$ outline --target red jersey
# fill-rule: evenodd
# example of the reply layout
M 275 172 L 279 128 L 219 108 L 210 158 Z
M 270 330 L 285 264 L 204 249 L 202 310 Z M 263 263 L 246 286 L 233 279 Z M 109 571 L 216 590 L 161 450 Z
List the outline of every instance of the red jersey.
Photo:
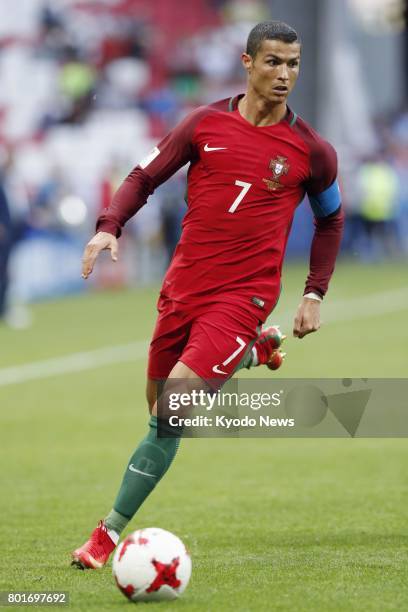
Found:
M 264 321 L 278 300 L 283 257 L 295 209 L 308 192 L 317 219 L 326 219 L 339 211 L 340 199 L 336 178 L 337 162 L 334 149 L 309 126 L 289 109 L 282 121 L 272 126 L 255 127 L 240 115 L 237 97 L 198 108 L 187 117 L 155 147 L 151 154 L 134 169 L 118 191 L 111 205 L 98 220 L 97 229 L 120 235 L 121 227 L 144 203 L 153 190 L 186 163 L 190 163 L 187 182 L 187 211 L 183 221 L 182 235 L 163 283 L 162 294 L 176 301 L 199 305 L 216 301 L 238 304 L 257 312 L 258 319 Z M 307 285 L 307 289 L 324 294 L 334 266 L 331 255 L 330 262 L 322 261 L 324 273 L 317 273 L 317 282 Z M 333 245 L 333 223 L 331 223 L 331 236 L 324 246 Z M 337 246 L 334 259 L 338 249 L 339 232 L 336 228 Z M 312 281 L 318 267 L 308 276 Z

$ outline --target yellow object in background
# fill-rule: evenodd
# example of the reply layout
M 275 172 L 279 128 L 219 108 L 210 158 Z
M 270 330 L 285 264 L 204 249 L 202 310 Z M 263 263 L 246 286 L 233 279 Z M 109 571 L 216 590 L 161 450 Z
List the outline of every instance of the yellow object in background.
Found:
M 394 217 L 397 196 L 398 194 L 398 181 L 397 176 L 393 168 L 385 162 L 370 162 L 363 165 L 360 171 L 361 207 L 361 213 L 362 217 L 369 221 L 385 221 L 390 220 Z
M 77 100 L 87 95 L 91 92 L 95 82 L 95 72 L 88 64 L 77 62 L 69 62 L 63 66 L 60 77 L 60 83 L 61 89 L 70 99 Z

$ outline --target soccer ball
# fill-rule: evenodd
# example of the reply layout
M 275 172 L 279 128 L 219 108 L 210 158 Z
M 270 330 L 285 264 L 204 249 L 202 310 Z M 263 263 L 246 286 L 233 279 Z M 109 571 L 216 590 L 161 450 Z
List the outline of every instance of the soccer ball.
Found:
M 113 560 L 113 574 L 118 587 L 126 597 L 132 601 L 155 601 L 176 599 L 184 592 L 190 579 L 192 566 L 191 559 L 182 541 L 175 535 L 165 530 L 158 528 L 148 528 L 132 532 L 117 548 Z

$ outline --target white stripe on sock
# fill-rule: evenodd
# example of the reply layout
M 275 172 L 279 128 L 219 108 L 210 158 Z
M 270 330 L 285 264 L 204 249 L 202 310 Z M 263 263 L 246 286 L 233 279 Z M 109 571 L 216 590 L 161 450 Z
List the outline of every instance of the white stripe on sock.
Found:
M 120 537 L 118 533 L 116 531 L 107 529 L 107 533 L 108 535 L 115 545 L 117 545 Z

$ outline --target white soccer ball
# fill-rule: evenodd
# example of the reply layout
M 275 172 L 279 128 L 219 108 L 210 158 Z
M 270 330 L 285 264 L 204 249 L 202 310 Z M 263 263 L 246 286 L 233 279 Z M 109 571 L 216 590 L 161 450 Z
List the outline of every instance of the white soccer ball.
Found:
M 191 559 L 182 541 L 175 535 L 165 530 L 158 528 L 148 528 L 135 531 L 124 539 L 117 548 L 113 560 L 113 574 L 118 587 L 126 597 L 132 601 L 155 601 L 176 599 L 184 592 L 190 579 L 192 566 Z

